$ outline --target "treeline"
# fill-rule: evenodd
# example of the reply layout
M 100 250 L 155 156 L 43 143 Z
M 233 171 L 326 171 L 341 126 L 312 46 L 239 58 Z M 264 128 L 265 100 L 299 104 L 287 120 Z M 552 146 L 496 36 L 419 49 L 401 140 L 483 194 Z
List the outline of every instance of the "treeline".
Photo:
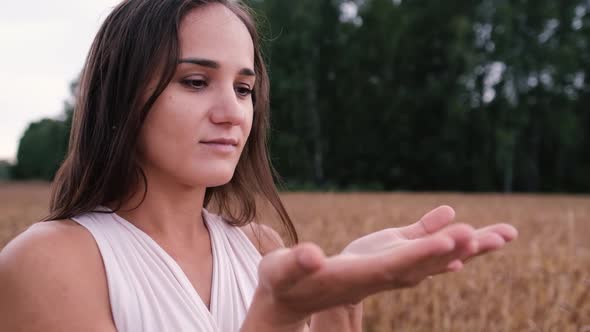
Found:
M 447 1 L 373 0 L 344 1 L 338 0 L 250 0 L 250 5 L 255 8 L 265 40 L 264 48 L 271 76 L 271 102 L 272 116 L 271 153 L 274 164 L 290 188 L 417 190 L 589 192 L 590 188 L 590 112 L 586 106 L 590 98 L 588 81 L 590 66 L 590 30 L 589 5 L 587 1 L 563 1 L 451 0 Z M 19 149 L 18 164 L 22 176 L 33 174 L 24 170 L 42 160 L 54 160 L 64 146 L 63 139 L 46 124 L 44 144 L 59 147 L 54 154 L 40 144 L 36 153 L 49 155 L 38 159 L 23 152 L 26 133 Z M 34 174 L 45 177 L 51 172 Z M 66 118 L 63 128 L 69 127 Z
M 58 119 L 52 119 L 46 118 L 32 123 L 28 126 L 20 140 L 17 152 L 17 163 L 9 168 L 4 170 L 5 176 L 8 171 L 10 178 L 18 180 L 52 180 L 63 160 L 67 151 L 70 130 L 74 107 L 71 102 L 65 102 L 63 115 Z M 77 83 L 75 80 L 70 86 L 70 90 L 73 96 L 77 87 Z M 0 167 L 0 179 L 2 179 L 2 172 Z

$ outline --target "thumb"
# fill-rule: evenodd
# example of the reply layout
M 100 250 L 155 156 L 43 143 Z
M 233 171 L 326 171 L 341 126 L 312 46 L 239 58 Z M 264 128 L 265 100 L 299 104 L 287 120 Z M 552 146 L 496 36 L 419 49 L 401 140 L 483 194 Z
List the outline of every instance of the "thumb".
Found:
M 260 284 L 274 293 L 281 292 L 289 289 L 296 283 L 305 277 L 320 269 L 325 262 L 325 256 L 320 247 L 312 243 L 303 243 L 291 248 L 281 248 L 265 256 L 259 266 L 259 274 Z
M 427 213 L 417 222 L 408 226 L 403 227 L 399 229 L 400 233 L 407 237 L 409 239 L 415 239 L 434 234 L 448 225 L 452 222 L 455 216 L 455 211 L 449 206 L 444 205 L 436 208 Z

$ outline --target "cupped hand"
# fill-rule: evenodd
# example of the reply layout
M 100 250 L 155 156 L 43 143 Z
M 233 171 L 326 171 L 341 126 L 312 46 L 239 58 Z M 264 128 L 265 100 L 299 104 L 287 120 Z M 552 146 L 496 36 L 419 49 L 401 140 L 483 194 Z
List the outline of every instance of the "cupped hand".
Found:
M 415 286 L 426 277 L 441 273 L 459 270 L 468 259 L 500 248 L 517 237 L 517 230 L 506 224 L 498 224 L 478 229 L 466 224 L 451 224 L 455 212 L 449 207 L 443 206 L 431 211 L 414 224 L 405 227 L 385 229 L 360 238 L 350 243 L 339 255 L 327 257 L 317 245 L 310 243 L 304 243 L 291 248 L 279 249 L 264 257 L 259 267 L 259 292 L 274 309 L 277 319 L 283 322 L 291 320 L 295 321 L 304 319 L 313 313 L 336 306 L 357 303 L 368 296 L 382 291 Z
M 447 227 L 463 227 L 472 228 L 469 225 L 459 226 L 452 225 L 455 215 L 454 210 L 448 206 L 440 206 L 424 215 L 420 220 L 408 226 L 396 228 L 390 228 L 369 234 L 353 241 L 341 252 L 344 254 L 369 254 L 378 252 L 398 246 L 402 246 L 412 242 L 433 235 Z M 501 248 L 507 243 L 513 240 L 518 236 L 518 231 L 510 224 L 500 223 L 473 230 L 471 240 L 475 250 L 465 252 L 461 255 L 459 260 L 452 261 L 449 267 L 451 271 L 459 269 L 463 266 L 463 263 L 472 258 Z M 439 272 L 446 272 L 445 269 Z M 457 250 L 462 250 L 460 246 Z

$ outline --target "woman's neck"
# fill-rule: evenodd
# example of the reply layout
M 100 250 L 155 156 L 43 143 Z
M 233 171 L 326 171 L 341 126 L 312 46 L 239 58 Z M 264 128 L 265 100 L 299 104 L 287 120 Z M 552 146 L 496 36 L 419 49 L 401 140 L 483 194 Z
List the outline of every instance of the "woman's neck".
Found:
M 165 243 L 176 248 L 181 251 L 185 249 L 191 250 L 196 243 L 202 242 L 203 237 L 209 234 L 203 220 L 202 211 L 206 187 L 190 187 L 171 182 L 160 182 L 148 178 L 148 189 L 144 196 L 143 181 L 141 188 L 134 193 L 121 207 L 117 214 L 132 223 L 160 243 Z

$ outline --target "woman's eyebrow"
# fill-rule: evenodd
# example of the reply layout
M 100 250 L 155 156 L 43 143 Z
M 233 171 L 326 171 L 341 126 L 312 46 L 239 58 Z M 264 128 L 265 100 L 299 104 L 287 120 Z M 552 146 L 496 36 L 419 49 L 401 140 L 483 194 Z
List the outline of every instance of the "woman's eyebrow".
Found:
M 214 69 L 216 69 L 220 68 L 220 64 L 217 62 L 213 60 L 200 58 L 183 58 L 185 59 L 180 59 L 179 58 L 178 63 L 186 63 L 193 64 Z M 255 72 L 252 69 L 248 68 L 244 68 L 239 71 L 240 76 L 241 75 L 246 76 L 256 76 Z

